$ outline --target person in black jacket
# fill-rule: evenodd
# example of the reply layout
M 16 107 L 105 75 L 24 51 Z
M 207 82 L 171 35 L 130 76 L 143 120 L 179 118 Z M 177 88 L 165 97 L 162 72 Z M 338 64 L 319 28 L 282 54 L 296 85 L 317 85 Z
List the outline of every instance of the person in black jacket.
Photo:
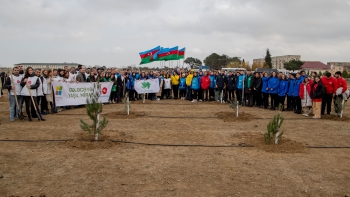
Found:
M 227 83 L 227 78 L 225 74 L 224 75 L 224 70 L 221 70 L 221 71 L 217 78 L 217 90 L 219 94 L 220 95 L 226 87 Z M 222 94 L 223 103 L 224 101 L 225 96 L 223 95 Z M 220 101 L 220 96 L 219 99 L 218 101 Z
M 1 82 L 0 82 L 3 86 L 5 84 L 5 80 L 7 77 L 7 76 L 4 69 L 3 68 L 0 74 L 0 78 Z M 0 94 L 3 95 L 3 93 L 1 87 L 0 88 L 1 93 Z
M 231 70 L 229 73 L 229 76 L 227 78 L 227 94 L 226 98 L 228 102 L 235 99 L 234 91 L 235 87 L 235 77 Z
M 262 101 L 261 103 L 262 98 L 261 97 L 262 81 L 261 77 L 259 72 L 254 73 L 255 76 L 254 77 L 252 80 L 252 84 L 253 98 L 253 105 L 256 104 L 254 105 L 258 108 L 262 107 Z
M 311 87 L 310 97 L 312 98 L 313 104 L 313 110 L 314 114 L 313 118 L 316 119 L 322 118 L 321 117 L 321 109 L 322 99 L 326 92 L 325 88 L 322 82 L 321 81 L 319 76 L 315 76 L 315 78 L 314 82 Z
M 124 95 L 124 91 L 125 79 L 125 72 L 123 71 L 121 71 L 121 75 L 118 76 L 116 80 L 117 84 L 117 93 L 118 91 L 117 98 L 117 103 L 122 102 L 122 100 L 121 100 Z

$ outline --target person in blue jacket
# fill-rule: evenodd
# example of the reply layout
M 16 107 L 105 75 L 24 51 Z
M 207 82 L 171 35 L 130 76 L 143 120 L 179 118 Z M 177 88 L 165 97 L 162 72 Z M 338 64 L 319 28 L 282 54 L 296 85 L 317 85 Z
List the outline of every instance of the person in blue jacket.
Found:
M 130 97 L 130 92 L 131 88 L 132 84 L 131 86 L 131 81 L 128 73 L 126 71 L 125 74 L 125 79 L 124 77 L 125 83 L 125 92 L 129 92 L 129 99 Z
M 288 80 L 286 79 L 286 75 L 282 75 L 281 78 L 278 91 L 279 101 L 279 105 L 281 104 L 283 106 L 282 111 L 284 111 L 285 99 L 288 92 Z
M 136 73 L 134 72 L 133 71 L 130 77 L 129 77 L 131 88 L 130 87 L 129 98 L 131 100 L 136 100 L 136 92 L 134 86 L 135 88 Z
M 241 105 L 243 101 L 242 94 L 243 87 L 243 83 L 244 79 L 243 80 L 244 74 L 245 73 L 241 74 L 242 73 L 237 72 L 236 88 L 236 92 L 237 100 L 239 103 L 239 105 Z
M 290 73 L 289 76 L 288 80 L 289 84 L 289 86 L 287 96 L 287 111 L 293 111 L 295 107 L 295 102 L 293 98 L 294 85 L 295 81 L 295 75 L 294 73 Z
M 135 72 L 135 79 L 138 80 L 140 79 L 140 75 L 139 72 Z
M 193 93 L 193 98 L 192 102 L 197 102 L 198 94 L 198 92 L 200 88 L 200 82 L 198 76 L 198 72 L 195 72 L 193 78 L 192 77 L 191 87 L 192 91 L 193 89 L 194 95 Z
M 296 77 L 294 84 L 293 93 L 293 98 L 295 102 L 295 105 L 294 112 L 298 114 L 301 114 L 302 109 L 301 100 L 300 95 L 299 97 L 300 85 L 303 81 L 302 77 L 301 76 L 299 72 L 298 74 L 297 72 Z
M 275 110 L 278 105 L 279 101 L 278 100 L 278 90 L 280 81 L 279 80 L 277 77 L 277 76 L 276 72 L 272 72 L 271 76 L 268 82 L 268 93 L 270 94 L 271 100 L 271 106 L 270 110 Z
M 268 73 L 264 73 L 263 75 L 262 82 L 263 83 L 261 92 L 263 93 L 263 103 L 264 109 L 267 109 L 269 104 L 269 99 L 268 88 L 268 84 L 269 78 Z
M 181 100 L 185 100 L 186 92 L 186 77 L 185 73 L 183 73 L 182 72 L 181 77 L 179 81 L 179 85 L 180 95 Z
M 211 72 L 209 77 L 210 79 L 210 83 L 211 81 L 209 89 L 210 101 L 213 101 L 215 96 L 215 92 L 216 80 L 216 75 L 215 77 L 216 72 L 214 71 L 215 72 Z

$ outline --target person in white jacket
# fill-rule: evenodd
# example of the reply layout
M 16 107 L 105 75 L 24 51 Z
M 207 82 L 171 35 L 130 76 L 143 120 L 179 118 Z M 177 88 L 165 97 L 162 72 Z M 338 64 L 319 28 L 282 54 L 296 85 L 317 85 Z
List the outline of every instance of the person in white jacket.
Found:
M 40 85 L 39 79 L 34 73 L 32 67 L 28 67 L 25 72 L 24 76 L 20 84 L 22 88 L 21 93 L 22 96 L 26 106 L 26 110 L 28 117 L 28 121 L 32 121 L 31 105 L 35 105 L 36 107 L 36 109 L 38 109 L 38 105 L 36 101 L 37 89 Z M 40 113 L 38 113 L 38 119 L 44 121 L 45 121 L 44 117 L 43 119 Z M 33 97 L 33 103 L 31 97 Z
M 9 94 L 10 108 L 10 120 L 12 123 L 15 119 L 16 118 L 22 118 L 22 116 L 20 117 L 17 116 L 19 115 L 17 114 L 22 113 L 22 99 L 21 92 L 22 88 L 20 84 L 22 80 L 23 76 L 21 75 L 19 75 L 19 71 L 18 67 L 14 67 L 13 70 L 13 72 L 11 76 L 7 77 L 4 87 L 4 88 L 8 89 Z M 19 111 L 18 113 L 18 110 L 16 106 L 18 104 Z M 16 98 L 14 97 L 17 97 L 17 103 L 16 102 Z

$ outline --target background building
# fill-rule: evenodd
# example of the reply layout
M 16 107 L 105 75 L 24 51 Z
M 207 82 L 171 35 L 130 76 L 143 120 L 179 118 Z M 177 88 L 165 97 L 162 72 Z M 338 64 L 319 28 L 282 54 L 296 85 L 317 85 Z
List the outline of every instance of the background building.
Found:
M 301 56 L 299 55 L 285 55 L 283 56 L 279 56 L 271 57 L 272 61 L 272 68 L 277 69 L 284 69 L 284 63 L 288 62 L 292 60 L 300 60 Z M 253 63 L 257 63 L 263 65 L 264 65 L 265 61 L 265 58 L 261 58 L 257 59 L 253 59 Z
M 52 69 L 65 68 L 63 67 L 68 66 L 68 68 L 74 67 L 76 68 L 81 64 L 75 63 L 20 63 L 18 64 L 14 64 L 14 66 L 22 65 L 24 70 L 28 67 L 36 68 L 47 69 Z
M 301 67 L 302 70 L 306 71 L 306 73 L 316 72 L 318 73 L 322 72 L 321 73 L 327 72 L 325 71 L 331 72 L 331 67 L 319 61 L 306 61 Z
M 333 65 L 335 70 L 338 71 L 344 72 L 342 71 L 347 70 L 345 71 L 350 72 L 350 62 L 327 62 L 327 65 L 331 66 L 332 65 Z

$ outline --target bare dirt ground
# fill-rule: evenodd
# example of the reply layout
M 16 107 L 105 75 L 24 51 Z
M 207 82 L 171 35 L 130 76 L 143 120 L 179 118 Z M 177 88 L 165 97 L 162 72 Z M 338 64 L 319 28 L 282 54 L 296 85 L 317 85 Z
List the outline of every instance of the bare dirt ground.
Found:
M 342 197 L 350 196 L 350 148 L 310 148 L 306 146 L 350 146 L 350 110 L 344 114 L 346 120 L 338 121 L 331 117 L 326 119 L 316 120 L 289 112 L 283 112 L 285 119 L 283 125 L 284 137 L 279 145 L 265 145 L 263 137 L 268 122 L 278 112 L 254 108 L 245 107 L 239 108 L 244 115 L 241 121 L 230 121 L 228 117 L 233 110 L 227 104 L 209 103 L 194 103 L 179 100 L 149 101 L 144 104 L 140 101 L 132 102 L 130 118 L 123 115 L 124 104 L 104 105 L 103 115 L 110 121 L 101 138 L 104 141 L 96 142 L 86 141 L 93 138 L 79 129 L 79 119 L 88 120 L 83 108 L 62 111 L 58 114 L 45 116 L 46 122 L 34 122 L 22 121 L 9 122 L 8 102 L 7 98 L 0 98 L 0 196 L 166 196 L 338 196 Z M 32 142 L 3 140 L 64 140 L 66 139 L 75 141 L 50 141 Z M 161 145 L 148 145 L 111 142 L 113 141 L 136 142 Z M 166 145 L 208 145 L 210 146 L 165 146 Z M 223 147 L 211 147 L 218 144 Z

